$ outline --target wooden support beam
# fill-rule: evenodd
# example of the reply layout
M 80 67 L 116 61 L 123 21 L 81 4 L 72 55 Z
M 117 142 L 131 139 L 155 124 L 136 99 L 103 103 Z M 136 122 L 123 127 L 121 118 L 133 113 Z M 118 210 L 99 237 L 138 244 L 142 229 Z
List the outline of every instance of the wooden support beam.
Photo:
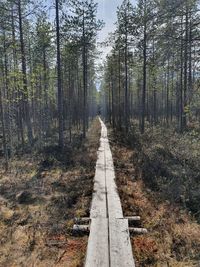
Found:
M 85 235 L 89 234 L 90 230 L 90 226 L 88 225 L 81 225 L 75 224 L 73 227 L 73 234 L 77 235 L 81 234 L 79 235 L 84 235 L 85 233 Z
M 91 221 L 91 219 L 89 217 L 85 217 L 77 218 L 77 216 L 74 220 L 75 224 L 80 225 L 86 225 L 84 224 L 89 225 Z
M 128 219 L 129 222 L 136 221 L 140 221 L 141 219 L 141 217 L 139 216 L 133 216 L 129 217 L 125 217 L 124 219 Z
M 141 228 L 129 227 L 129 230 L 130 234 L 147 234 L 148 232 L 146 228 Z
M 140 216 L 132 216 L 131 217 L 127 217 L 123 218 L 128 220 L 128 223 L 129 227 L 134 227 L 139 228 L 141 225 L 140 219 L 141 220 Z

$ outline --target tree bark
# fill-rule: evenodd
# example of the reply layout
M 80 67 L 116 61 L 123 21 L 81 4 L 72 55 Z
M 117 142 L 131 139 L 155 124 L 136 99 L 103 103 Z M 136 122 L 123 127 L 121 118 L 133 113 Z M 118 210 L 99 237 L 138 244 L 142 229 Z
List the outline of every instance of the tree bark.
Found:
M 185 23 L 185 45 L 184 50 L 185 48 L 184 55 L 184 87 L 183 104 L 184 108 L 183 113 L 183 129 L 186 129 L 187 125 L 187 114 L 186 110 L 188 102 L 187 104 L 188 83 L 188 33 L 189 29 L 188 12 L 188 4 L 186 0 L 186 6 Z
M 1 118 L 2 130 L 3 146 L 4 153 L 5 163 L 5 169 L 7 172 L 8 168 L 8 153 L 7 144 L 6 135 L 5 126 L 4 111 L 3 106 L 2 95 L 1 88 L 0 90 L 0 114 Z
M 24 43 L 23 26 L 22 15 L 21 4 L 21 0 L 18 0 L 19 24 L 20 37 L 21 55 L 22 65 L 23 81 L 23 85 L 24 93 L 23 91 L 24 107 L 24 115 L 27 127 L 28 135 L 28 139 L 30 144 L 34 143 L 33 142 L 33 137 L 31 120 L 30 113 L 29 105 L 28 100 L 28 90 L 27 73 L 26 62 L 25 47 Z
M 126 133 L 128 132 L 129 124 L 129 110 L 128 93 L 128 40 L 127 23 L 127 16 L 126 18 L 126 28 L 125 45 L 125 127 Z
M 85 14 L 83 11 L 83 49 L 82 53 L 83 67 L 83 138 L 87 137 L 86 136 L 87 118 L 87 52 L 85 36 Z
M 64 135 L 63 131 L 64 131 L 63 112 L 63 107 L 62 92 L 62 88 L 61 65 L 61 61 L 60 42 L 60 28 L 59 9 L 59 0 L 57 0 L 55 1 L 56 7 L 56 32 L 57 50 L 57 83 L 58 101 L 58 106 L 57 108 L 58 112 L 59 130 L 59 143 L 58 143 L 60 148 L 63 149 L 64 143 Z
M 146 0 L 144 2 L 144 29 L 143 36 L 144 34 L 143 43 L 144 41 L 143 46 L 143 87 L 142 92 L 141 115 L 141 125 L 140 130 L 142 134 L 144 133 L 145 129 L 145 118 L 146 106 L 146 88 L 147 70 L 147 65 L 146 67 L 147 61 L 147 29 L 146 12 Z

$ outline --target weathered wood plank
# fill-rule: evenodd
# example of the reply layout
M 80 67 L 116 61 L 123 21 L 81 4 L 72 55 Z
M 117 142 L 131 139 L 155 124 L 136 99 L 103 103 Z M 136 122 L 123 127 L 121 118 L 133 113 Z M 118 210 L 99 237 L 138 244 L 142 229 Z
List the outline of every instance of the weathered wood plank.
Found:
M 120 266 L 127 267 L 131 267 L 136 266 L 133 259 L 132 246 L 131 248 L 129 229 L 128 223 L 128 219 L 123 219 L 123 213 L 119 196 L 117 188 L 115 181 L 115 174 L 113 160 L 111 150 L 109 145 L 108 138 L 105 142 L 105 165 L 106 177 L 107 199 L 108 203 L 109 225 L 109 229 L 110 251 L 110 266 L 113 267 Z
M 92 203 L 90 213 L 90 218 L 94 218 L 101 217 L 106 218 L 107 216 L 106 196 L 106 190 L 105 171 L 105 155 L 104 150 L 103 143 L 100 144 L 100 149 L 98 152 L 98 157 L 96 165 L 96 171 L 94 179 L 94 189 Z
M 107 200 L 108 204 L 109 218 L 113 219 L 114 218 L 123 218 L 123 214 L 120 199 L 117 190 L 117 188 L 114 180 L 115 178 L 114 171 L 112 170 L 106 169 L 106 176 L 107 194 Z
M 135 267 L 133 256 L 128 225 L 128 219 L 123 219 L 123 212 L 115 181 L 115 176 L 113 160 L 107 135 L 107 128 L 100 118 L 102 130 L 101 131 L 100 146 L 98 152 L 98 159 L 96 165 L 96 171 L 94 181 L 94 191 L 90 214 L 91 221 L 90 230 L 90 234 L 88 244 L 85 267 Z
M 90 227 L 90 232 L 88 244 L 86 260 L 85 267 L 109 267 L 109 253 L 108 232 L 108 219 L 102 218 L 98 218 L 96 219 L 92 219 L 92 221 Z
M 131 248 L 130 237 L 128 227 L 128 220 L 126 219 L 112 219 L 114 220 L 109 220 L 109 226 L 110 232 L 109 237 L 110 235 L 110 266 L 113 267 L 122 267 L 120 266 L 127 267 L 134 267 L 135 265 L 133 258 L 132 247 Z
M 105 155 L 106 167 L 105 165 L 106 173 L 106 178 L 107 194 L 108 202 L 109 218 L 113 219 L 118 218 L 123 218 L 123 213 L 121 205 L 121 203 L 117 189 L 117 187 L 115 181 L 115 173 L 114 168 L 112 155 L 109 144 L 110 143 L 106 142 Z

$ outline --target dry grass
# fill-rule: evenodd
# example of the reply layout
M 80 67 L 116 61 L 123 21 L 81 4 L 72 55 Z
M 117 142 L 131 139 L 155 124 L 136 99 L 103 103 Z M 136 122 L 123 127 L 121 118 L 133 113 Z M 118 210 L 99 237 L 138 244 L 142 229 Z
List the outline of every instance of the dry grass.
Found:
M 88 216 L 91 202 L 93 187 L 93 180 L 97 155 L 97 150 L 99 145 L 100 129 L 99 121 L 95 120 L 92 124 L 86 139 L 81 145 L 66 152 L 67 154 L 66 161 L 60 162 L 58 157 L 52 153 L 38 154 L 15 158 L 12 162 L 10 168 L 10 172 L 6 174 L 2 171 L 0 175 L 0 264 L 1 267 L 35 266 L 40 267 L 59 267 L 63 266 L 68 267 L 82 267 L 87 244 L 87 237 L 76 238 L 72 236 L 70 230 L 73 223 L 73 218 L 81 216 Z M 26 191 L 25 197 L 20 195 Z
M 152 191 L 148 187 L 143 181 L 142 172 L 139 171 L 139 167 L 135 165 L 133 158 L 136 152 L 123 144 L 116 141 L 115 137 L 112 133 L 111 139 L 113 139 L 111 144 L 116 172 L 117 183 L 122 203 L 124 214 L 126 216 L 138 215 L 141 216 L 141 226 L 147 228 L 149 232 L 147 235 L 136 236 L 132 237 L 133 252 L 138 266 L 176 267 L 174 266 L 181 267 L 200 266 L 200 226 L 191 216 L 187 211 L 177 204 L 170 204 L 170 202 L 160 197 L 159 194 Z

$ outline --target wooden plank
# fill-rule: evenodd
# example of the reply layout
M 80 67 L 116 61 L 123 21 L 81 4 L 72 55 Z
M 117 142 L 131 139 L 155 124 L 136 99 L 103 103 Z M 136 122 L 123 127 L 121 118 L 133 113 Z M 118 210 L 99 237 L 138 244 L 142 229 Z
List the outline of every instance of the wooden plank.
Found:
M 133 257 L 132 248 L 130 240 L 129 228 L 128 223 L 128 219 L 123 219 L 123 213 L 119 196 L 117 188 L 115 181 L 115 174 L 113 160 L 108 138 L 104 141 L 105 150 L 106 178 L 107 200 L 108 204 L 109 224 L 109 229 L 110 251 L 110 266 L 113 267 L 119 266 L 128 267 L 134 267 L 135 265 Z
M 109 226 L 110 232 L 109 237 L 110 235 L 110 266 L 113 267 L 122 267 L 120 266 L 127 267 L 135 267 L 130 239 L 130 237 L 128 227 L 128 220 L 126 219 L 114 219 L 109 221 Z
M 115 174 L 113 160 L 107 135 L 107 128 L 100 118 L 102 130 L 101 131 L 100 146 L 98 152 L 98 159 L 96 165 L 96 171 L 94 181 L 94 190 L 92 204 L 90 214 L 91 222 L 85 267 L 133 267 L 135 266 L 133 257 L 128 225 L 128 219 L 124 219 L 120 200 L 115 181 Z
M 93 194 L 93 198 L 90 213 L 90 219 L 100 217 L 105 218 L 107 217 L 107 213 L 106 198 L 106 192 L 102 190 L 104 189 L 100 189 Z M 97 184 L 95 187 L 97 188 L 98 186 L 99 188 L 101 187 Z
M 85 267 L 109 267 L 109 253 L 108 232 L 108 219 L 100 218 L 96 219 L 92 219 L 91 225 L 90 228 L 90 232 L 88 244 L 86 260 Z
M 113 161 L 112 155 L 109 144 L 108 143 L 108 147 L 106 147 L 105 155 L 106 161 L 106 178 L 107 194 L 108 208 L 109 214 L 109 218 L 114 219 L 119 218 L 123 218 L 123 213 L 119 196 L 117 188 L 115 181 L 115 175 Z
M 98 153 L 98 157 L 96 165 L 96 170 L 94 180 L 94 189 L 92 203 L 90 213 L 90 218 L 94 218 L 101 217 L 106 218 L 107 216 L 106 196 L 106 191 L 105 172 L 105 156 L 103 143 L 101 143 L 100 146 Z
M 107 198 L 108 206 L 109 216 L 111 219 L 116 218 L 123 218 L 123 213 L 120 200 L 115 182 L 115 177 L 114 170 L 112 170 L 106 169 L 106 178 L 107 194 Z
M 102 126 L 100 142 L 100 146 L 98 150 L 98 157 L 96 165 L 96 170 L 94 180 L 94 189 L 92 203 L 90 213 L 91 222 L 90 227 L 90 233 L 88 243 L 86 259 L 85 266 L 88 267 L 109 267 L 109 253 L 108 230 L 107 205 L 106 192 L 106 188 L 105 165 L 105 157 L 104 142 L 106 134 Z

